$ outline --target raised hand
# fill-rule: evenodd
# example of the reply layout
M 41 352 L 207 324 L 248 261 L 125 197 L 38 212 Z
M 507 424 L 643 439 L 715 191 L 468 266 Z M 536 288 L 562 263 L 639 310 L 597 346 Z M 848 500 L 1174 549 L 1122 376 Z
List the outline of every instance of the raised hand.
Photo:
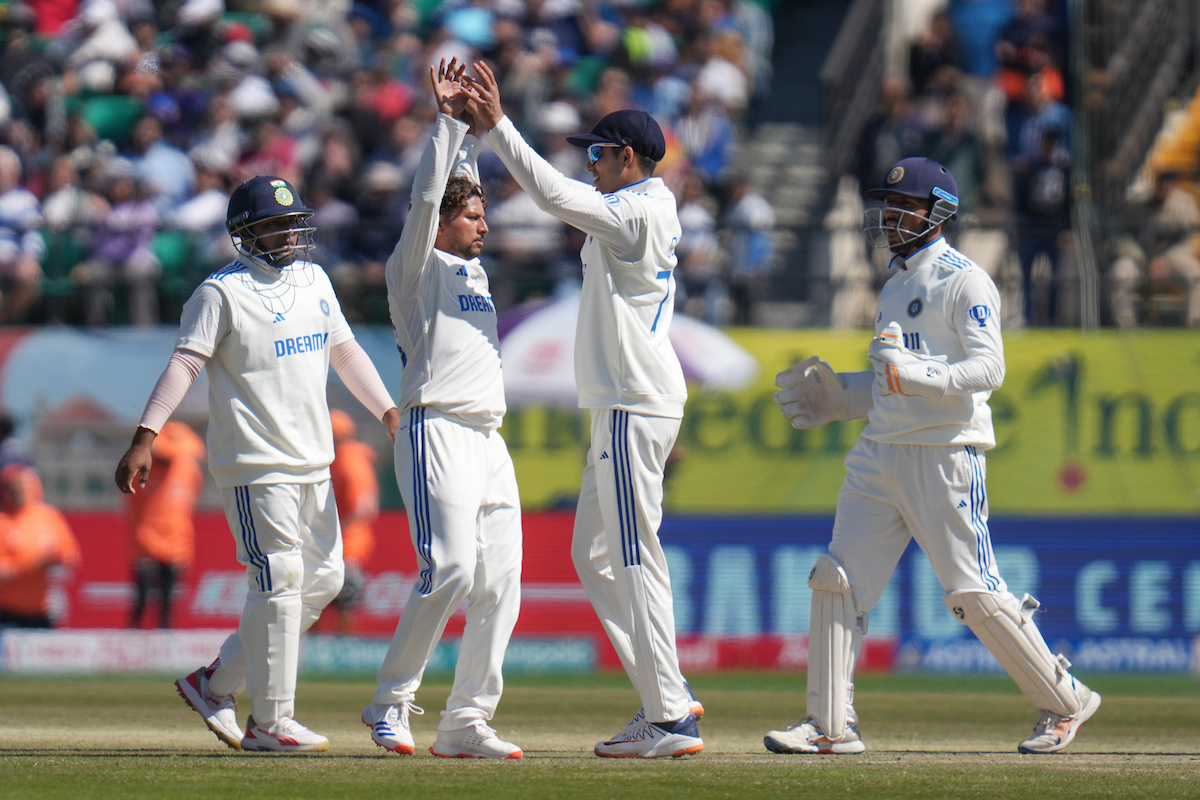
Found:
M 476 61 L 473 66 L 480 79 L 465 79 L 464 91 L 468 95 L 467 112 L 472 115 L 479 130 L 478 135 L 482 135 L 491 130 L 505 115 L 501 104 L 498 83 L 491 68 L 484 61 Z
M 469 96 L 463 91 L 464 87 L 463 74 L 466 64 L 458 65 L 456 57 L 452 57 L 448 65 L 444 57 L 437 68 L 430 66 L 430 80 L 436 103 L 440 112 L 470 123 L 470 119 L 464 117 L 464 112 Z

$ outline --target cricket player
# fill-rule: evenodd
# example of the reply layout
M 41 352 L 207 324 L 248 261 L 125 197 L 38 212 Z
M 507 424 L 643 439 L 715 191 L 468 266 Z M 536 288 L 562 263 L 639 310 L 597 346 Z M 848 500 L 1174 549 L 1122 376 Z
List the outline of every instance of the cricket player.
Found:
M 655 758 L 695 753 L 703 750 L 692 699 L 679 669 L 668 567 L 658 537 L 662 511 L 664 466 L 679 432 L 686 396 L 683 371 L 668 338 L 675 297 L 675 249 L 681 233 L 674 196 L 654 171 L 667 150 L 659 124 L 644 111 L 615 111 L 599 121 L 590 133 L 567 137 L 569 143 L 585 149 L 594 186 L 566 178 L 532 150 L 503 111 L 495 76 L 484 62 L 474 63 L 479 80 L 471 82 L 468 109 L 491 148 L 539 207 L 588 235 L 581 253 L 583 276 L 574 360 L 580 407 L 591 413 L 591 439 L 573 531 L 572 554 L 580 579 L 644 706 L 621 733 L 594 746 L 597 756 Z
M 496 317 L 487 276 L 479 260 L 486 232 L 486 200 L 476 172 L 474 138 L 468 140 L 461 80 L 464 65 L 444 61 L 429 74 L 440 113 L 414 179 L 410 212 L 398 243 L 386 266 L 390 313 L 403 366 L 400 391 L 401 425 L 395 448 L 395 471 L 408 515 L 419 572 L 378 675 L 378 691 L 361 716 L 377 745 L 402 755 L 415 752 L 409 713 L 424 713 L 413 702 L 426 666 L 452 614 L 466 601 L 466 617 L 453 684 L 431 753 L 443 757 L 520 759 L 522 749 L 499 738 L 489 725 L 501 697 L 503 658 L 519 612 L 522 535 L 518 490 L 512 461 L 498 429 L 506 412 Z
M 175 349 L 148 400 L 131 445 L 118 464 L 115 477 L 119 489 L 127 494 L 143 489 L 151 466 L 151 444 L 202 368 L 208 370 L 210 418 L 207 437 L 210 470 L 219 488 L 240 561 L 247 569 L 248 594 L 238 630 L 225 641 L 216 662 L 176 681 L 177 690 L 219 738 L 235 750 L 326 751 L 329 741 L 293 718 L 299 642 L 343 584 L 342 544 L 329 471 L 334 452 L 326 390 L 330 365 L 357 399 L 395 435 L 400 415 L 372 363 L 353 336 L 324 270 L 303 258 L 312 245 L 309 209 L 286 180 L 262 175 L 237 186 L 228 203 L 227 227 L 239 257 L 204 281 L 185 304 Z M 243 734 L 237 722 L 235 696 L 245 689 L 252 709 Z
M 942 230 L 958 208 L 956 181 L 943 164 L 915 156 L 895 163 L 882 186 L 866 193 L 883 204 L 866 212 L 864 230 L 873 246 L 891 248 L 893 273 L 882 289 L 869 356 L 874 371 L 836 373 L 814 355 L 778 375 L 776 401 L 797 429 L 865 417 L 869 422 L 846 458 L 846 477 L 838 498 L 832 541 L 808 576 L 812 594 L 806 716 L 784 730 L 770 731 L 763 742 L 776 753 L 860 753 L 865 750 L 853 705 L 853 672 L 868 620 L 910 539 L 915 538 L 941 582 L 945 604 L 990 650 L 1041 715 L 1031 735 L 1017 746 L 1020 753 L 1054 753 L 1066 747 L 1099 706 L 1102 698 L 1068 673 L 1069 661 L 1049 650 L 1032 618 L 1039 604 L 1032 596 L 1014 597 L 998 573 L 988 531 L 984 452 L 996 445 L 988 399 L 1005 375 L 998 289 L 983 270 L 947 243 Z

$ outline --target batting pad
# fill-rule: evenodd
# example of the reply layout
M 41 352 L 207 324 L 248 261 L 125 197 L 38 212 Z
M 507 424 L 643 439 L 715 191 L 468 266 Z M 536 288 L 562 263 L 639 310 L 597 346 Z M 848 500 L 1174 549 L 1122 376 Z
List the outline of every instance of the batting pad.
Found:
M 969 590 L 947 593 L 942 598 L 955 617 L 968 626 L 999 662 L 1037 710 L 1048 710 L 1063 716 L 1074 716 L 1081 706 L 1074 679 L 1067 671 L 1071 664 L 1062 656 L 1052 654 L 1032 619 L 1032 614 L 1039 606 L 1038 601 L 1026 593 L 1020 602 L 1012 594 Z
M 843 738 L 847 724 L 847 709 L 852 688 L 851 679 L 855 652 L 856 614 L 849 583 L 843 568 L 829 555 L 822 553 L 810 574 L 808 584 L 813 591 L 810 622 L 807 682 L 807 714 L 815 720 L 827 738 L 836 742 Z

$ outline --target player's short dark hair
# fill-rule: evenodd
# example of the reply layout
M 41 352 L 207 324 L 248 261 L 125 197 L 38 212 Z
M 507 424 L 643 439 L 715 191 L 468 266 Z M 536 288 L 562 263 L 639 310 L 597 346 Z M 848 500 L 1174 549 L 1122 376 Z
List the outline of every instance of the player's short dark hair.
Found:
M 647 176 L 653 176 L 659 162 L 649 156 L 635 152 L 636 162 L 638 167 L 643 174 Z
M 461 209 L 465 208 L 471 197 L 478 197 L 486 211 L 488 202 L 484 188 L 473 180 L 463 175 L 455 175 L 448 180 L 439 211 L 442 216 L 455 216 Z

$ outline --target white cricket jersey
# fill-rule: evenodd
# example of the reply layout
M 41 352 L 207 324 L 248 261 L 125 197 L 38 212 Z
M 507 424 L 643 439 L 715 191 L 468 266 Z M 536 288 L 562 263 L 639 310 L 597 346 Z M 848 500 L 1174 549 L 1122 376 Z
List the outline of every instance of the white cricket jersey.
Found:
M 880 396 L 878 382 L 873 385 L 873 402 L 862 437 L 882 443 L 929 445 L 968 444 L 987 450 L 996 445 L 988 399 L 1002 383 L 1005 368 L 999 316 L 1000 300 L 996 286 L 986 272 L 940 237 L 911 254 L 883 285 L 876 320 L 876 333 L 894 321 L 901 325 L 905 347 L 917 353 L 944 357 L 950 365 L 950 384 L 942 401 L 900 394 Z
M 403 366 L 398 407 L 402 411 L 417 406 L 431 406 L 473 425 L 493 429 L 499 426 L 506 411 L 495 306 L 492 301 L 487 276 L 478 259 L 466 260 L 435 248 L 440 206 L 448 178 L 457 167 L 474 179 L 474 149 L 463 141 L 469 126 L 440 113 L 434 127 L 432 146 L 426 149 L 414 178 L 411 208 L 399 241 L 385 268 L 391 317 Z
M 485 138 L 524 190 L 546 211 L 589 235 L 581 251 L 583 282 L 575 340 L 575 375 L 581 409 L 617 409 L 645 415 L 682 418 L 687 392 L 682 368 L 668 337 L 675 296 L 676 249 L 681 233 L 675 198 L 660 178 L 647 178 L 608 194 L 599 193 L 592 185 L 564 177 L 531 148 L 506 116 Z
M 207 439 L 209 468 L 219 488 L 268 483 L 312 483 L 327 479 L 334 452 L 326 393 L 331 347 L 354 339 L 327 275 L 318 265 L 299 261 L 282 271 L 243 257 L 211 275 L 197 288 L 184 306 L 176 349 L 187 349 L 207 357 L 210 417 Z

